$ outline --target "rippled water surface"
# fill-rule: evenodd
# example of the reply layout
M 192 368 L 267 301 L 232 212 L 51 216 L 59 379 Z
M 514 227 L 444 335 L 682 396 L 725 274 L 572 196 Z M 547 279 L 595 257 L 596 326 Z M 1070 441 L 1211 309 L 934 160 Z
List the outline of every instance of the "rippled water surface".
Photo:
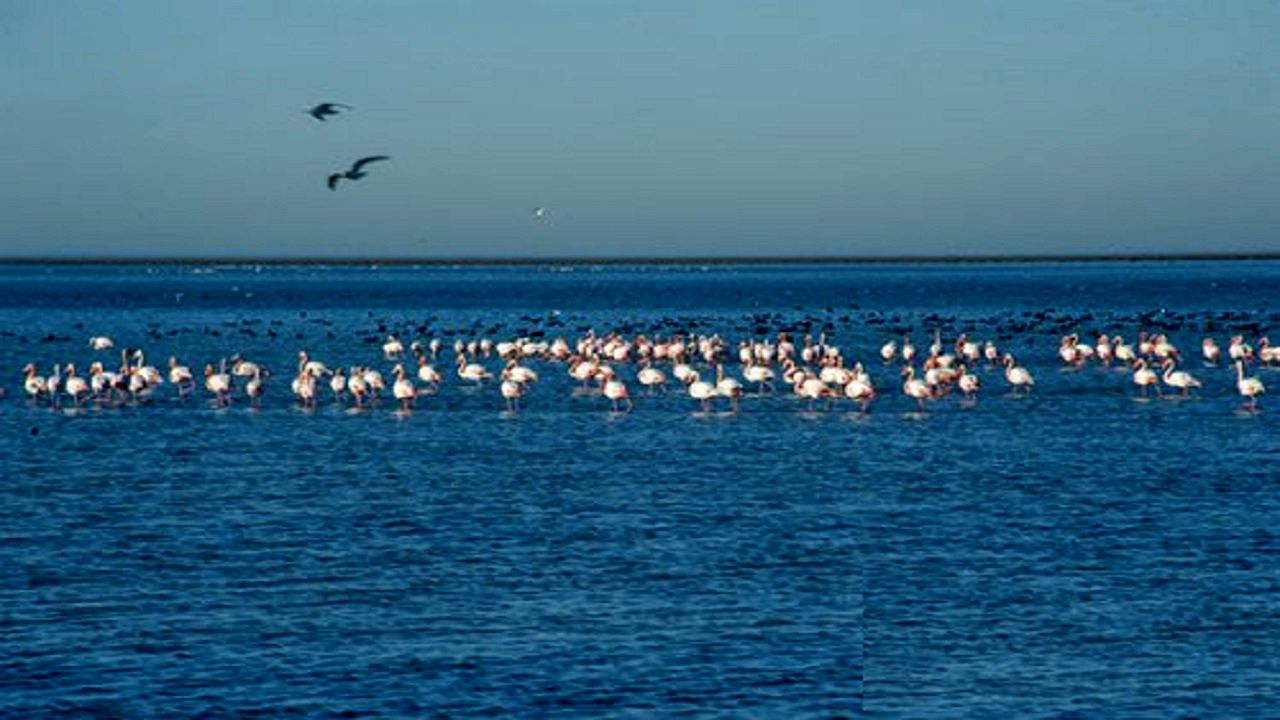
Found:
M 373 268 L 263 267 L 0 267 L 0 461 L 0 716 L 358 716 L 793 717 L 1251 717 L 1275 714 L 1280 679 L 1280 398 L 1251 413 L 1236 395 L 1233 370 L 1199 363 L 1200 338 L 1260 337 L 1280 324 L 1279 263 L 1229 262 L 969 266 Z M 812 408 L 782 391 L 703 411 L 678 388 L 650 397 L 633 384 L 634 413 L 610 413 L 608 401 L 568 380 L 563 365 L 531 362 L 542 375 L 519 413 L 506 413 L 495 387 L 465 388 L 454 378 L 406 414 L 386 402 L 357 412 L 324 399 L 314 410 L 297 406 L 287 388 L 298 349 L 337 367 L 368 363 L 390 371 L 378 348 L 383 338 L 573 337 L 589 327 L 633 333 L 718 332 L 728 339 L 820 333 L 869 367 L 882 393 L 865 416 L 846 401 Z M 22 397 L 23 364 L 119 362 L 114 352 L 93 353 L 86 339 L 103 333 L 160 365 L 173 353 L 196 369 L 240 351 L 271 370 L 260 408 L 238 397 L 227 409 L 162 387 L 147 401 L 54 408 Z M 921 412 L 900 394 L 897 367 L 879 363 L 879 344 L 908 332 L 923 348 L 936 328 L 948 342 L 961 332 L 999 343 L 1037 376 L 1030 396 L 1012 397 L 998 369 L 977 368 L 984 386 L 976 401 L 938 400 Z M 1126 372 L 1102 367 L 1063 370 L 1055 352 L 1062 333 L 1122 333 L 1132 341 L 1140 330 L 1168 333 L 1204 386 L 1190 398 L 1139 397 Z M 1280 373 L 1253 366 L 1249 371 L 1280 392 Z

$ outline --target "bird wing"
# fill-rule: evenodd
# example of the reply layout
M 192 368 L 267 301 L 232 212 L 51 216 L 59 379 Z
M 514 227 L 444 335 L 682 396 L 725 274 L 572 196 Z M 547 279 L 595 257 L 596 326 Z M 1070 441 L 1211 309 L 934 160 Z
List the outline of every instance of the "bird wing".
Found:
M 375 162 L 389 160 L 389 156 L 378 155 L 380 156 L 371 156 L 359 159 L 352 166 L 352 172 L 358 172 L 366 165 Z
M 327 181 L 328 188 L 332 190 L 336 189 L 336 187 L 339 181 L 344 175 L 341 173 L 333 173 L 328 176 Z

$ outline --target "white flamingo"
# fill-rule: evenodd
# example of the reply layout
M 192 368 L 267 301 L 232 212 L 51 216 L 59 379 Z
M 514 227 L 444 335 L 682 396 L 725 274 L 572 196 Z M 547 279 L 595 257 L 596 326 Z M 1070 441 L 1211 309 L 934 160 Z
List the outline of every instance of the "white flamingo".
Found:
M 665 374 L 661 371 L 647 364 L 637 372 L 637 381 L 651 393 L 657 388 L 663 388 L 667 379 Z
M 186 365 L 181 365 L 175 356 L 169 357 L 169 382 L 174 385 L 180 397 L 184 397 L 188 395 L 195 385 L 194 377 L 190 369 Z
M 519 399 L 524 393 L 524 389 L 522 383 L 509 378 L 504 378 L 500 385 L 500 392 L 506 404 L 508 411 L 515 412 L 519 410 Z
M 1179 389 L 1183 396 L 1187 396 L 1191 388 L 1201 387 L 1201 382 L 1185 371 L 1175 370 L 1176 364 L 1172 357 L 1167 357 L 1162 364 L 1163 371 L 1162 378 L 1165 384 Z
M 687 390 L 690 397 L 700 402 L 703 411 L 707 411 L 710 407 L 710 402 L 717 394 L 715 387 L 709 382 L 701 380 L 698 373 L 695 370 L 686 376 Z
M 1236 368 L 1237 378 L 1237 389 L 1240 395 L 1248 399 L 1250 410 L 1257 410 L 1257 398 L 1265 393 L 1265 388 L 1262 382 L 1258 378 L 1245 376 L 1243 369 L 1243 362 L 1238 360 L 1234 363 Z
M 340 402 L 344 396 L 347 385 L 347 379 L 340 367 L 333 372 L 329 382 L 330 389 L 333 394 L 335 402 Z
M 1209 365 L 1217 365 L 1221 359 L 1221 350 L 1213 337 L 1205 337 L 1202 341 L 1202 353 L 1205 363 Z
M 861 377 L 855 375 L 844 387 L 844 395 L 855 402 L 859 403 L 862 414 L 866 413 L 872 400 L 875 398 L 875 390 L 872 384 L 866 381 Z
M 39 376 L 35 365 L 28 363 L 23 370 L 25 374 L 24 383 L 24 390 L 28 397 L 34 400 L 47 393 L 47 387 L 45 378 Z
M 396 360 L 400 358 L 404 352 L 404 347 L 401 341 L 397 339 L 394 335 L 389 335 L 386 342 L 382 345 L 382 349 L 387 360 Z
M 1010 354 L 1006 354 L 1004 359 L 1005 367 L 1004 373 L 1006 380 L 1014 389 L 1023 388 L 1025 393 L 1029 393 L 1034 385 L 1034 379 L 1030 372 L 1024 367 L 1017 366 L 1014 357 Z
M 225 405 L 229 403 L 231 384 L 230 378 L 225 369 L 225 361 L 223 361 L 221 369 L 216 372 L 211 364 L 207 364 L 204 371 L 206 390 L 215 397 L 215 401 L 220 405 Z
M 977 375 L 968 372 L 966 366 L 962 364 L 957 370 L 958 374 L 957 385 L 966 398 L 973 399 L 980 389 L 980 381 Z
M 770 368 L 761 364 L 755 364 L 754 362 L 747 365 L 743 370 L 743 376 L 744 380 L 755 384 L 757 394 L 763 394 L 765 388 L 773 393 L 773 381 L 775 378 L 775 372 Z
M 255 371 L 253 377 L 245 384 L 245 392 L 253 404 L 257 405 L 260 401 L 264 391 L 263 372 L 260 367 L 255 367 Z
M 627 408 L 627 412 L 631 412 L 634 406 L 626 386 L 620 379 L 613 377 L 605 382 L 603 389 L 604 396 L 610 400 L 612 404 L 612 408 L 614 412 L 619 412 L 619 403 L 625 401 Z
M 442 375 L 429 363 L 424 355 L 418 359 L 419 364 L 417 372 L 417 376 L 420 381 L 427 385 L 429 391 L 435 393 L 443 379 Z
M 901 373 L 905 376 L 902 387 L 902 391 L 904 395 L 915 400 L 919 411 L 924 412 L 924 400 L 932 398 L 932 393 L 928 385 L 924 380 L 915 377 L 915 368 L 910 365 L 906 365 Z
M 74 364 L 69 364 L 66 366 L 65 393 L 70 396 L 74 405 L 79 405 L 82 399 L 90 394 L 90 387 L 84 378 L 78 376 Z
M 1154 387 L 1158 394 L 1162 394 L 1159 385 L 1159 379 L 1155 372 L 1149 368 L 1146 359 L 1137 359 L 1134 364 L 1134 369 L 1132 381 L 1141 388 L 1141 392 L 1145 396 L 1149 387 Z
M 365 399 L 369 393 L 369 389 L 364 377 L 363 369 L 359 366 L 350 368 L 349 375 L 347 381 L 347 389 L 351 392 L 355 405 L 358 407 L 362 406 Z
M 723 370 L 723 365 L 717 363 L 717 376 L 716 391 L 719 396 L 729 398 L 732 411 L 737 412 L 739 408 L 739 401 L 743 391 L 741 383 L 736 379 L 732 377 L 725 377 Z
M 460 379 L 474 383 L 478 385 L 489 379 L 493 379 L 493 375 L 479 363 L 467 363 L 464 357 L 459 356 L 457 363 L 457 374 Z
M 393 369 L 395 380 L 392 389 L 393 396 L 400 402 L 403 409 L 407 410 L 411 409 L 417 396 L 417 389 L 411 380 L 407 378 L 404 368 L 401 364 L 396 364 Z

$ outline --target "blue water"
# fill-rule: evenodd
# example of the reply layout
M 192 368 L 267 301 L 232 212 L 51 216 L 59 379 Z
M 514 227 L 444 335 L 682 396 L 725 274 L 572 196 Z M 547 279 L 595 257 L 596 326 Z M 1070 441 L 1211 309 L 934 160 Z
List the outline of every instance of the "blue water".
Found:
M 1206 385 L 1191 399 L 1137 397 L 1127 373 L 1098 367 L 1063 371 L 1054 352 L 1062 333 L 1165 331 L 1193 362 L 1203 335 L 1257 337 L 1280 325 L 1279 263 L 1223 262 L 964 266 L 380 268 L 318 267 L 0 267 L 0 461 L 0 716 L 607 717 L 1260 717 L 1280 713 L 1280 399 L 1244 410 L 1230 369 L 1186 364 Z M 409 414 L 386 403 L 357 413 L 325 401 L 309 411 L 290 400 L 287 379 L 299 348 L 332 365 L 377 364 L 381 338 L 573 337 L 587 327 L 635 332 L 720 332 L 732 341 L 785 330 L 826 335 L 870 368 L 883 393 L 865 416 L 847 402 L 813 409 L 783 392 L 704 412 L 678 390 L 648 398 L 633 383 L 636 411 L 615 415 L 600 396 L 575 390 L 560 364 L 532 363 L 543 375 L 519 414 L 505 413 L 495 388 L 468 389 L 451 380 Z M 21 366 L 114 359 L 85 345 L 97 333 L 145 350 L 157 366 L 174 353 L 196 369 L 238 351 L 274 370 L 262 407 L 175 398 L 167 386 L 145 403 L 54 408 L 22 398 Z M 882 342 L 908 331 L 922 348 L 934 329 L 996 340 L 1037 375 L 1030 397 L 1010 397 L 998 371 L 983 367 L 978 401 L 940 400 L 919 414 L 875 353 Z M 1280 372 L 1250 369 L 1280 393 Z

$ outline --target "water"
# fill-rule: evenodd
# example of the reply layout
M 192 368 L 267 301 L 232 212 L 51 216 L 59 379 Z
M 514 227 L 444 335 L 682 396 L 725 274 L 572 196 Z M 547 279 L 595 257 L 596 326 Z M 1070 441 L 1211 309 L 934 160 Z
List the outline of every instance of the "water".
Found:
M 304 716 L 799 717 L 1232 717 L 1269 715 L 1280 692 L 1280 443 L 1270 398 L 1256 414 L 1242 408 L 1230 369 L 1185 365 L 1206 384 L 1192 399 L 1137 398 L 1127 373 L 1095 367 L 1065 372 L 1054 353 L 1061 333 L 1166 331 L 1193 361 L 1202 335 L 1263 334 L 1280 320 L 1276 262 L 992 266 L 396 268 L 236 267 L 0 267 L 0 452 L 5 476 L 0 496 L 0 716 Z M 725 333 L 732 341 L 785 328 L 827 336 L 870 367 L 883 393 L 865 417 L 846 402 L 812 411 L 787 394 L 745 398 L 741 413 L 703 412 L 681 392 L 648 398 L 633 383 L 636 411 L 614 415 L 602 397 L 574 390 L 560 365 L 534 363 L 543 376 L 519 414 L 504 413 L 495 388 L 464 389 L 453 379 L 412 412 L 299 407 L 288 398 L 288 373 L 300 348 L 333 365 L 378 364 L 381 338 L 573 335 L 584 327 Z M 261 408 L 173 399 L 170 387 L 141 405 L 54 409 L 22 399 L 21 366 L 116 357 L 85 346 L 99 332 L 146 351 L 149 363 L 177 354 L 195 369 L 238 351 L 274 370 Z M 984 387 L 976 403 L 944 399 L 917 413 L 875 351 L 907 330 L 923 348 L 933 328 L 997 341 L 1037 375 L 1030 397 L 1010 397 L 997 370 L 979 368 Z M 1280 373 L 1249 370 L 1279 389 Z

